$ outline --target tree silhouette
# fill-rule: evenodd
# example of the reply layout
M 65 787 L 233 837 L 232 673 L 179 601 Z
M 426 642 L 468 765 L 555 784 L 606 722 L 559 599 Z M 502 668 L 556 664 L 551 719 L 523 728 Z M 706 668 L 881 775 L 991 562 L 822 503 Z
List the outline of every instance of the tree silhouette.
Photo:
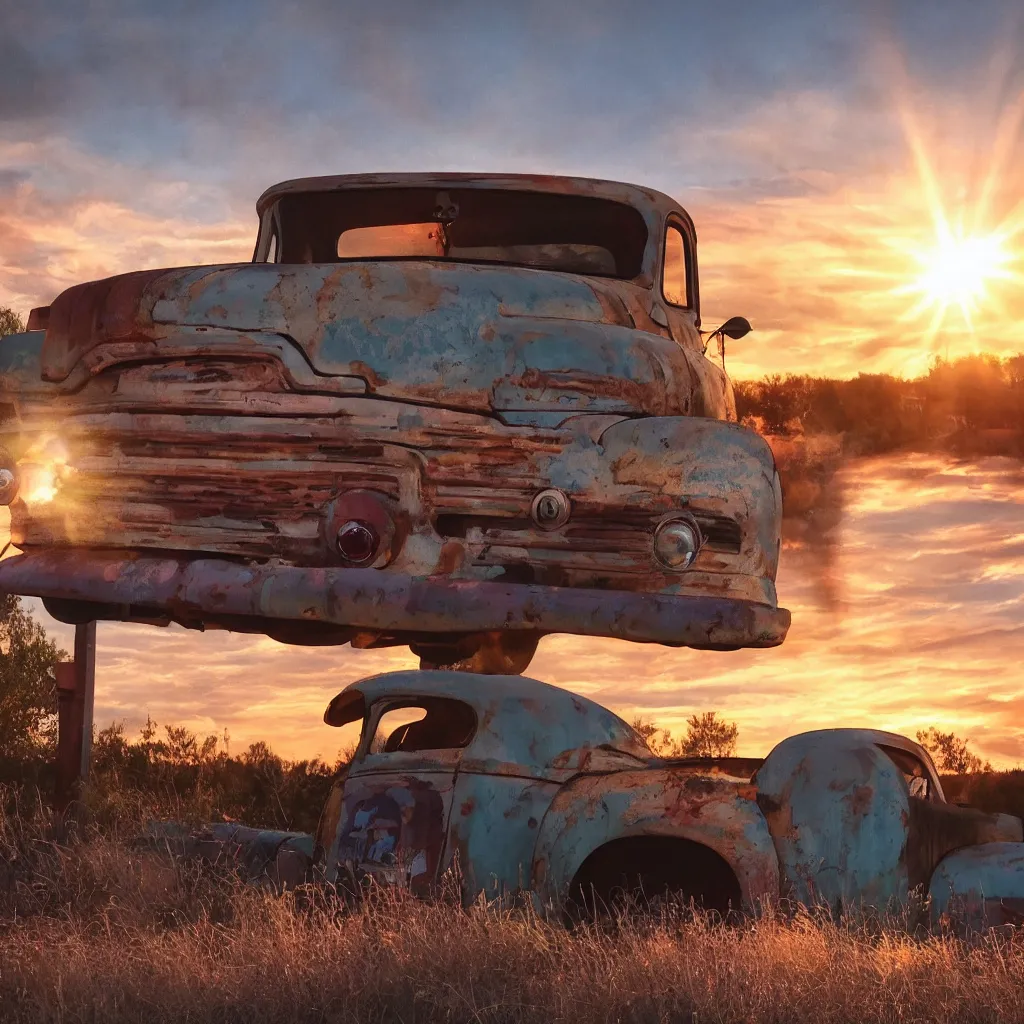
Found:
M 984 771 L 992 771 L 992 766 L 968 749 L 968 739 L 962 739 L 952 732 L 946 733 L 939 732 L 934 726 L 926 730 L 919 730 L 916 735 L 918 741 L 932 756 L 939 771 L 959 775 L 975 774 Z
M 734 723 L 720 719 L 715 711 L 698 714 L 687 719 L 687 733 L 682 744 L 682 756 L 701 757 L 727 757 L 735 755 L 739 727 Z
M 712 711 L 691 716 L 687 721 L 687 734 L 681 739 L 675 738 L 669 730 L 661 728 L 637 716 L 631 725 L 656 755 L 666 757 L 726 757 L 735 755 L 739 727 L 734 723 L 719 718 L 717 712 Z

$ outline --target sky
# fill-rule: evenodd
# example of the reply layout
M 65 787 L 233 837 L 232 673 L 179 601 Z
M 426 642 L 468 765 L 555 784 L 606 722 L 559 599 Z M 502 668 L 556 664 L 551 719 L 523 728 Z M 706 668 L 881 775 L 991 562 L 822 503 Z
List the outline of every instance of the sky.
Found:
M 688 2 L 377 0 L 373 3 L 203 0 L 170 4 L 116 0 L 3 0 L 0 4 L 0 301 L 23 314 L 77 282 L 142 268 L 249 260 L 252 254 L 256 197 L 272 183 L 296 176 L 384 170 L 476 170 L 578 174 L 647 184 L 679 198 L 697 222 L 704 323 L 746 314 L 756 330 L 728 349 L 731 375 L 923 373 L 934 358 L 983 350 L 1008 355 L 1024 350 L 1024 11 L 1018 0 Z M 1018 468 L 1001 463 L 949 464 L 909 457 L 848 467 L 848 507 L 833 552 L 787 548 L 779 581 L 780 598 L 795 613 L 791 636 L 779 651 L 709 655 L 574 638 L 546 638 L 529 672 L 677 729 L 691 712 L 717 707 L 739 723 L 742 752 L 758 753 L 796 726 L 870 723 L 906 731 L 933 724 L 969 732 L 982 753 L 1005 764 L 1024 760 L 1024 698 L 1013 674 L 1024 653 L 1020 619 L 1023 491 Z M 335 754 L 338 738 L 319 722 L 326 700 L 358 675 L 413 664 L 408 653 L 292 649 L 263 638 L 101 624 L 96 719 L 179 721 L 205 732 L 230 732 L 232 746 L 263 738 L 288 755 Z
M 729 349 L 730 369 L 737 378 L 782 373 L 924 372 L 933 358 L 986 349 L 1009 355 L 1024 346 L 1024 283 L 1019 230 L 1024 224 L 1024 8 L 1015 0 L 713 2 L 380 0 L 374 3 L 205 0 L 172 4 L 118 0 L 5 0 L 0 7 L 0 303 L 24 313 L 74 283 L 139 268 L 248 260 L 255 236 L 254 200 L 269 184 L 295 176 L 377 170 L 464 170 L 566 173 L 646 183 L 682 200 L 697 222 L 704 317 L 708 325 L 738 313 L 752 320 L 756 332 Z M 935 264 L 944 223 L 954 271 L 964 257 L 993 271 L 962 296 L 963 280 L 949 280 L 950 259 Z

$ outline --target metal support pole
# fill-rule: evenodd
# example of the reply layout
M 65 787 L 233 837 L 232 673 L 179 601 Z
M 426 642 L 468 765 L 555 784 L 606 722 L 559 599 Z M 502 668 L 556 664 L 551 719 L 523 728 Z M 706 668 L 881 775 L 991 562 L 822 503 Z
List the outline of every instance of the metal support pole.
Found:
M 93 731 L 96 635 L 96 621 L 76 625 L 74 652 L 76 690 L 81 696 L 82 705 L 80 758 L 79 763 L 79 778 L 83 781 L 87 780 L 89 775 Z
M 56 809 L 63 814 L 77 796 L 82 782 L 88 778 L 93 724 L 96 623 L 92 622 L 76 627 L 74 661 L 58 663 L 55 670 L 58 700 L 58 733 L 55 799 Z

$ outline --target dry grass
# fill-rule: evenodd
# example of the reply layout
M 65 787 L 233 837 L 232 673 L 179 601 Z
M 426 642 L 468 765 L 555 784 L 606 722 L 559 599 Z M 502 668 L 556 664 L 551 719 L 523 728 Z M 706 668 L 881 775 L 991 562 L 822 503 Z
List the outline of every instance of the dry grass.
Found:
M 742 927 L 724 928 L 708 922 L 623 924 L 615 931 L 583 929 L 572 934 L 538 921 L 529 913 L 417 903 L 402 894 L 381 894 L 372 904 L 352 913 L 246 887 L 97 833 L 62 847 L 45 839 L 39 827 L 7 821 L 0 832 L 0 1018 L 6 1021 L 256 1022 L 353 1021 L 815 1021 L 1024 1021 L 1024 941 L 1016 936 L 912 938 L 905 932 L 771 915 Z

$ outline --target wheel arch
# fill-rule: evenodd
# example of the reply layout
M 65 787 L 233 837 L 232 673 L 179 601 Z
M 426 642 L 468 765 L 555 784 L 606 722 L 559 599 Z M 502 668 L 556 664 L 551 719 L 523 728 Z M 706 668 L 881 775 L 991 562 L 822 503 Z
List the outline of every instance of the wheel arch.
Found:
M 737 880 L 742 906 L 754 909 L 761 900 L 778 896 L 780 866 L 766 822 L 754 800 L 753 788 L 731 780 L 720 780 L 672 772 L 647 770 L 579 778 L 560 790 L 541 823 L 532 868 L 533 887 L 544 906 L 560 910 L 587 859 L 611 843 L 642 839 L 675 840 L 707 849 L 725 863 Z

